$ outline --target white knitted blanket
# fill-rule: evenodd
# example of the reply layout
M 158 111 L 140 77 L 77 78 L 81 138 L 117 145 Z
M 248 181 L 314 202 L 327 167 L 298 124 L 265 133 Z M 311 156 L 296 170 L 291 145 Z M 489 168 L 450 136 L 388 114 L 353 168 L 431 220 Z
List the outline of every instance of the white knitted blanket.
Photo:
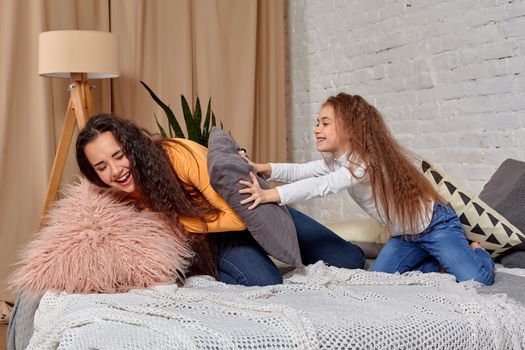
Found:
M 133 291 L 123 294 L 58 295 L 49 293 L 44 296 L 35 317 L 35 332 L 27 349 L 290 349 L 525 349 L 525 308 L 503 295 L 482 295 L 477 293 L 474 283 L 457 283 L 448 274 L 423 274 L 415 272 L 399 275 L 333 268 L 318 263 L 303 269 L 299 269 L 286 276 L 284 285 L 264 287 L 229 286 L 204 277 L 191 277 L 183 288 L 171 285 Z

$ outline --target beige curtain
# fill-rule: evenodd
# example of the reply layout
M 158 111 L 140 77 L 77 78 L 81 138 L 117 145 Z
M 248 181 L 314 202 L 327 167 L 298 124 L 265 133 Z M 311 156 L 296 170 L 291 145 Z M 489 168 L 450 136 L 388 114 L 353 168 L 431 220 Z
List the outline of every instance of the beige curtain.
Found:
M 239 142 L 259 161 L 284 161 L 286 157 L 284 107 L 284 34 L 283 1 L 209 0 L 148 1 L 144 0 L 111 0 L 111 31 L 121 35 L 121 47 L 123 76 L 114 81 L 114 109 L 117 114 L 128 117 L 151 130 L 157 130 L 153 115 L 163 116 L 163 112 L 152 100 L 144 88 L 139 84 L 139 80 L 145 81 L 164 102 L 168 103 L 182 122 L 180 95 L 184 95 L 193 107 L 198 95 L 203 110 L 211 96 L 212 107 L 217 117 Z
M 259 161 L 284 161 L 286 148 L 284 110 L 284 47 L 283 0 L 70 0 L 0 0 L 0 122 L 0 300 L 14 300 L 14 294 L 6 289 L 6 278 L 13 271 L 19 248 L 36 232 L 57 143 L 59 139 L 69 97 L 66 89 L 67 81 L 38 77 L 38 35 L 41 31 L 75 29 L 111 31 L 120 34 L 121 76 L 110 81 L 93 81 L 95 112 L 112 112 L 131 119 L 152 131 L 157 131 L 153 115 L 162 117 L 163 113 L 138 82 L 143 79 L 165 102 L 170 103 L 181 123 L 180 95 L 184 94 L 192 106 L 198 96 L 204 109 L 211 95 L 213 110 L 226 129 Z M 78 173 L 71 148 L 62 183 L 72 182 Z
M 0 300 L 13 300 L 13 293 L 6 290 L 6 278 L 13 269 L 20 245 L 26 242 L 37 230 L 49 176 L 67 105 L 67 82 L 38 77 L 38 35 L 41 31 L 64 29 L 81 29 L 108 30 L 108 22 L 104 20 L 108 13 L 107 1 L 59 0 L 50 1 L 32 0 L 0 0 L 0 94 L 0 237 Z M 64 180 L 72 178 L 72 164 L 71 159 L 66 167 Z M 96 104 L 101 105 L 101 96 L 97 93 Z

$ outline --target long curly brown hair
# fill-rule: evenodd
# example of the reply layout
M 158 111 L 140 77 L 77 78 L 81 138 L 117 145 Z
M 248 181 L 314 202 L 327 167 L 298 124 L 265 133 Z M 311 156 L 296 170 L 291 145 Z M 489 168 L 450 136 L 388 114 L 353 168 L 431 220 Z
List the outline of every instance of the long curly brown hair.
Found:
M 416 230 L 420 221 L 431 212 L 430 202 L 443 202 L 441 197 L 414 164 L 412 155 L 401 146 L 393 137 L 387 127 L 380 112 L 361 96 L 339 93 L 338 95 L 329 97 L 323 105 L 329 105 L 333 107 L 340 141 L 348 144 L 350 171 L 356 176 L 352 164 L 364 163 L 368 175 L 371 183 L 373 199 L 383 209 L 387 223 L 398 222 L 403 229 L 403 233 L 417 234 Z
M 216 275 L 216 265 L 211 258 L 212 253 L 207 245 L 204 235 L 193 234 L 189 236 L 180 222 L 180 217 L 197 217 L 204 223 L 214 220 L 218 212 L 196 188 L 189 188 L 182 183 L 163 147 L 171 141 L 154 136 L 132 122 L 109 114 L 99 114 L 89 119 L 85 126 L 79 133 L 76 144 L 76 156 L 78 165 L 83 175 L 91 182 L 101 187 L 109 187 L 100 178 L 86 156 L 85 151 L 86 145 L 93 141 L 101 134 L 110 131 L 121 146 L 131 165 L 131 171 L 139 197 L 140 204 L 154 212 L 160 213 L 165 221 L 171 226 L 176 228 L 175 232 L 181 232 L 192 245 L 196 253 L 196 261 L 200 263 L 194 265 L 193 272 Z

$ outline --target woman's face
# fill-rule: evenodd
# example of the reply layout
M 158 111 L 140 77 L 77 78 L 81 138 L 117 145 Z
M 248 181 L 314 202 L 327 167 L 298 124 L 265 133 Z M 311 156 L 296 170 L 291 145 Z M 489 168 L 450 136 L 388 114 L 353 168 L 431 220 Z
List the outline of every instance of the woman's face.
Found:
M 130 163 L 121 146 L 110 131 L 101 134 L 95 139 L 86 145 L 84 149 L 85 154 L 91 165 L 104 183 L 113 188 L 129 193 L 134 192 L 135 188 L 134 180 L 131 171 Z

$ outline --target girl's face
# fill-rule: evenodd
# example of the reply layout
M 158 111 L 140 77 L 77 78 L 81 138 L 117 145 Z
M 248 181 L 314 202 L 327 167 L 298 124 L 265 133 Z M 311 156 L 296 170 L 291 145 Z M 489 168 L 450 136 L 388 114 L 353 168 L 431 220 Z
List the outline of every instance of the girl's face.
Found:
M 121 146 L 117 141 L 112 133 L 108 131 L 101 134 L 91 142 L 87 144 L 84 149 L 85 154 L 90 163 L 93 167 L 100 178 L 104 183 L 111 187 L 131 194 L 135 189 L 134 179 L 131 173 L 131 168 L 130 163 Z
M 347 150 L 345 146 L 341 141 L 337 132 L 336 120 L 335 119 L 334 108 L 329 104 L 322 107 L 318 115 L 316 126 L 314 132 L 316 139 L 316 144 L 318 152 L 329 152 L 338 157 L 344 154 Z

